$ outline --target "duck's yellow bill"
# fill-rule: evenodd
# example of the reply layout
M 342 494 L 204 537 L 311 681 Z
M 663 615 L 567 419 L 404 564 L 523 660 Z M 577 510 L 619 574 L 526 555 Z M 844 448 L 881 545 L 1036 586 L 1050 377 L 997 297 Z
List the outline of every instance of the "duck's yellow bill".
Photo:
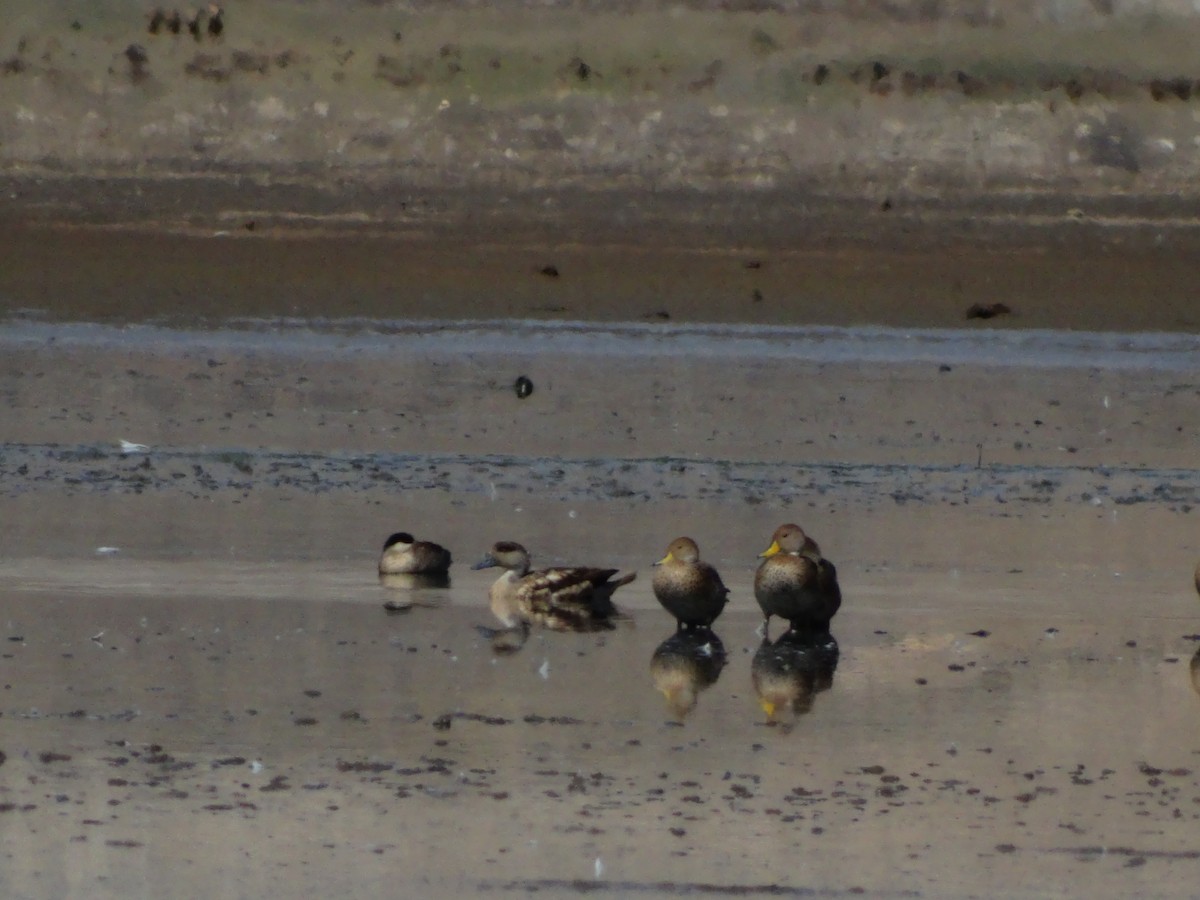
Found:
M 760 558 L 768 558 L 781 552 L 781 549 L 777 541 L 773 541 L 769 548 L 760 554 L 759 555 Z

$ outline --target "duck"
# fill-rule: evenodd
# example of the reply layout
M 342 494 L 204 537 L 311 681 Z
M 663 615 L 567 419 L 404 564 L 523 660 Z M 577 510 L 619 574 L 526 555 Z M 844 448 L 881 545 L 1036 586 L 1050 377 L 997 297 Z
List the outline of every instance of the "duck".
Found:
M 792 629 L 811 632 L 828 630 L 829 623 L 842 604 L 835 565 L 822 557 L 819 545 L 797 525 L 789 523 L 780 526 L 773 534 L 770 546 L 760 556 L 763 560 L 756 572 L 754 586 L 756 599 L 765 617 L 765 627 L 769 628 L 771 616 L 778 616 L 788 621 Z
M 660 604 L 677 620 L 677 630 L 708 629 L 724 610 L 729 592 L 715 568 L 701 560 L 698 545 L 689 537 L 679 537 L 670 543 L 665 557 L 652 565 L 656 567 L 652 580 L 653 591 Z
M 384 545 L 378 568 L 379 575 L 412 575 L 445 576 L 450 567 L 452 560 L 450 551 L 435 543 L 415 540 L 412 535 L 406 532 L 396 532 L 389 536 Z
M 613 628 L 612 619 L 620 615 L 610 599 L 614 591 L 636 579 L 636 573 L 629 573 L 613 580 L 619 570 L 589 567 L 562 567 L 531 571 L 530 554 L 520 543 L 500 541 L 471 569 L 478 570 L 496 567 L 506 570 L 489 589 L 490 609 L 505 626 L 511 628 L 525 622 L 552 630 L 586 632 Z
M 682 721 L 692 712 L 702 691 L 715 684 L 726 662 L 726 651 L 719 637 L 713 631 L 697 629 L 688 631 L 675 631 L 655 649 L 651 659 L 650 670 L 655 688 L 663 695 L 672 714 L 677 720 Z

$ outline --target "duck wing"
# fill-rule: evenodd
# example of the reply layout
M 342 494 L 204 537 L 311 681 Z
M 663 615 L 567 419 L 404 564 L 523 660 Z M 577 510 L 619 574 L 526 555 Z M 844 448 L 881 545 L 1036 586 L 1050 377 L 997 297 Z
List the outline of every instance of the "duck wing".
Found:
M 418 560 L 423 570 L 431 572 L 443 572 L 449 569 L 452 562 L 452 557 L 450 551 L 438 544 L 432 542 L 418 541 L 413 546 L 414 557 Z
M 587 631 L 612 628 L 610 618 L 617 613 L 611 602 L 611 594 L 616 588 L 633 580 L 636 572 L 614 582 L 610 580 L 619 570 L 585 567 L 547 569 L 531 573 L 523 578 L 517 587 L 516 600 L 528 619 L 553 630 Z
M 712 585 L 713 593 L 722 596 L 726 596 L 730 593 L 728 588 L 724 583 L 716 569 L 708 563 L 702 562 L 698 564 L 701 570 L 703 579 Z
M 838 582 L 836 568 L 833 563 L 823 557 L 818 561 L 817 581 L 821 591 L 826 599 L 826 604 L 829 609 L 830 619 L 839 610 L 842 600 L 842 596 Z

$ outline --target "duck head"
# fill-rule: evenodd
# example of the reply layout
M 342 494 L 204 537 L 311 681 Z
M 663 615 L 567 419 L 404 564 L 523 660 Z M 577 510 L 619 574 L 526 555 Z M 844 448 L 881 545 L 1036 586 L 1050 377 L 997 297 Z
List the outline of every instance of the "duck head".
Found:
M 763 552 L 759 554 L 760 558 L 768 558 L 782 552 L 791 555 L 813 555 L 820 556 L 820 550 L 815 541 L 808 537 L 802 529 L 797 525 L 789 523 L 780 526 L 773 534 L 771 545 Z
M 385 551 L 394 546 L 401 545 L 401 550 L 406 546 L 410 546 L 415 542 L 413 537 L 410 533 L 404 532 L 397 532 L 389 536 L 386 541 L 383 548 Z
M 666 556 L 652 565 L 659 566 L 671 563 L 694 563 L 699 561 L 699 552 L 698 545 L 690 537 L 680 537 L 671 542 L 668 547 Z
M 470 568 L 477 570 L 498 567 L 523 575 L 529 570 L 530 562 L 529 554 L 523 546 L 514 542 L 497 542 L 483 558 Z

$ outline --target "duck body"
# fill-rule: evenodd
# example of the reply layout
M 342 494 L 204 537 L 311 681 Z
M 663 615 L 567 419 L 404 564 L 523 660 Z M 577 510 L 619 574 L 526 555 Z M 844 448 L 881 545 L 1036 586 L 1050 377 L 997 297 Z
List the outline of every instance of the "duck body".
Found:
M 840 607 L 842 599 L 835 566 L 821 556 L 819 546 L 798 527 L 787 523 L 776 530 L 770 547 L 760 555 L 765 558 L 755 575 L 755 596 L 768 624 L 773 615 L 788 621 L 793 629 L 809 632 L 827 631 L 831 620 Z
M 391 535 L 385 543 L 379 562 L 379 575 L 429 575 L 444 576 L 448 571 L 452 561 L 450 551 L 435 543 L 415 540 L 411 534 L 404 532 L 398 532 Z
M 722 612 L 726 604 L 729 592 L 715 568 L 699 559 L 699 548 L 691 538 L 681 537 L 670 543 L 666 556 L 655 564 L 656 569 L 652 581 L 652 587 L 658 601 L 676 620 L 678 629 L 709 628 Z
M 615 579 L 618 569 L 586 567 L 562 567 L 531 571 L 529 554 L 519 543 L 499 542 L 472 569 L 499 567 L 506 570 L 489 589 L 490 609 L 506 627 L 514 627 L 523 622 L 558 631 L 593 631 L 613 628 L 612 619 L 619 615 L 611 599 L 613 591 L 637 578 L 634 572 Z

